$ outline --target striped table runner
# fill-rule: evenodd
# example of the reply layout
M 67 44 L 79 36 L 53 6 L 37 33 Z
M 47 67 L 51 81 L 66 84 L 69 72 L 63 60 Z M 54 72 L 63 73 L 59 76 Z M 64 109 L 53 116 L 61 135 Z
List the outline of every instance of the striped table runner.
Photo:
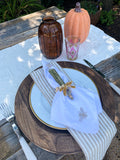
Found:
M 113 122 L 104 111 L 100 114 L 99 115 L 99 132 L 96 134 L 87 134 L 76 131 L 74 129 L 68 128 L 67 129 L 79 145 L 84 153 L 86 160 L 101 160 L 103 159 L 108 148 L 111 143 L 111 142 L 117 131 L 115 124 Z M 30 74 L 35 83 L 38 87 L 49 103 L 51 105 L 52 105 L 52 101 L 55 94 L 55 90 L 50 86 L 48 82 L 45 78 L 43 69 L 41 68 L 42 69 L 38 69 Z M 52 64 L 65 74 L 68 78 L 70 80 L 71 80 L 64 70 L 55 62 L 52 62 Z

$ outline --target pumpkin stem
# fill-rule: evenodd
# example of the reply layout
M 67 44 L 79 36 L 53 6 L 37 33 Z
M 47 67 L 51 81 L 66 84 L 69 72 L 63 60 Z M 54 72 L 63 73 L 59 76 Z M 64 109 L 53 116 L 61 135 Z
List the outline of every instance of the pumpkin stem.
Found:
M 81 6 L 79 2 L 77 2 L 75 8 L 75 12 L 81 12 Z

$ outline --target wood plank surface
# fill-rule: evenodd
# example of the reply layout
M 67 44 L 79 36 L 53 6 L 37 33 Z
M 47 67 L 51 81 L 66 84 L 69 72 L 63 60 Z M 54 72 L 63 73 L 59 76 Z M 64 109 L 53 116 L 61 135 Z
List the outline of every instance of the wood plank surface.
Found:
M 25 79 L 20 86 L 16 95 L 15 102 L 15 113 L 17 122 L 22 131 L 30 141 L 41 148 L 42 148 L 49 151 L 61 154 L 68 154 L 80 152 L 83 154 L 81 149 L 80 148 L 69 133 L 66 131 L 62 131 L 50 128 L 45 125 L 37 119 L 35 117 L 31 111 L 30 109 L 29 102 L 29 95 L 33 82 L 32 78 L 28 75 Z M 59 62 L 60 65 L 64 68 L 72 68 L 82 72 L 89 76 L 95 83 L 98 89 L 103 107 L 106 112 L 111 118 L 113 121 L 115 117 L 115 115 L 114 102 L 112 90 L 108 84 L 100 75 L 89 68 L 85 66 L 78 63 L 66 62 Z
M 116 85 L 120 88 L 120 52 L 110 58 L 101 62 L 95 66 L 101 71 L 101 72 L 105 74 L 106 78 L 107 78 Z M 115 103 L 115 123 L 119 125 L 118 131 L 119 130 L 120 132 L 120 96 L 113 90 L 114 97 Z
M 29 38 L 36 36 L 38 32 L 38 26 L 40 25 L 40 21 L 41 23 L 43 17 L 46 16 L 50 15 L 56 17 L 56 19 L 59 19 L 65 16 L 66 14 L 67 13 L 63 10 L 61 10 L 54 6 L 51 7 L 47 9 L 41 10 L 37 12 L 23 16 L 19 18 L 14 19 L 6 22 L 0 23 L 0 50 L 11 46 L 23 41 Z
M 19 160 L 26 160 L 26 158 L 24 154 L 23 150 L 22 150 L 17 137 L 13 131 L 11 126 L 9 122 L 8 122 L 4 119 L 0 121 L 0 160 L 16 160 L 14 159 Z M 55 160 L 59 159 L 63 157 L 63 155 L 58 154 L 54 154 L 41 149 L 30 142 L 29 144 L 31 148 L 35 154 L 38 159 L 38 160 L 40 159 L 44 160 L 48 159 L 51 160 Z M 29 141 L 26 138 L 27 142 Z
M 62 158 L 64 156 L 59 154 L 54 154 L 41 149 L 42 148 L 40 148 L 36 146 L 32 143 L 29 144 L 29 145 L 32 150 L 36 156 L 37 158 L 37 160 L 58 160 Z M 27 160 L 22 149 L 19 150 L 14 154 L 8 158 L 6 159 L 9 160 Z
M 13 132 L 12 128 L 8 122 L 4 119 L 1 121 L 0 122 L 0 160 L 5 160 L 10 156 L 20 149 L 20 145 L 18 141 L 17 137 Z

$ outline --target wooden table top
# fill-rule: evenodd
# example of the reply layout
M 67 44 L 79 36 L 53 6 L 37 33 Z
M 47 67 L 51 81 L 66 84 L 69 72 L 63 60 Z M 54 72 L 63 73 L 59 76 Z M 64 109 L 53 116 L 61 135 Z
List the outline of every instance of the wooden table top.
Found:
M 14 45 L 25 40 L 33 37 L 38 35 L 38 26 L 40 25 L 43 16 L 55 16 L 57 20 L 63 17 L 65 17 L 66 13 L 65 11 L 54 6 L 52 6 L 52 7 L 29 14 L 12 20 L 1 23 L 0 24 L 0 50 Z
M 20 128 L 27 138 L 36 145 L 46 150 L 56 153 L 67 154 L 71 153 L 82 152 L 80 148 L 70 134 L 66 131 L 57 130 L 52 128 L 48 127 L 37 119 L 36 118 L 33 114 L 30 108 L 29 101 L 29 95 L 33 81 L 29 74 L 23 81 L 18 90 L 15 100 L 15 113 L 17 122 Z M 93 80 L 96 85 L 98 89 L 103 108 L 110 117 L 113 121 L 115 117 L 114 99 L 112 90 L 108 84 L 100 75 L 89 68 L 85 66 L 78 63 L 68 62 L 59 62 L 60 65 L 64 68 L 71 68 L 75 69 L 84 73 Z
M 117 54 L 97 64 L 96 66 L 101 72 L 105 74 L 106 78 L 107 78 L 117 86 L 120 88 L 120 52 L 117 53 Z M 113 90 L 112 90 L 113 92 L 115 104 L 115 118 L 114 122 L 116 123 L 117 127 L 117 128 L 120 134 L 120 96 Z
M 62 10 L 60 10 L 56 7 L 50 7 L 48 9 L 25 16 L 6 22 L 0 24 L 0 50 L 16 44 L 25 40 L 29 38 L 33 37 L 37 35 L 38 27 L 39 24 L 43 15 L 49 14 L 55 15 L 53 14 L 57 15 L 57 19 L 64 17 L 66 14 L 66 12 Z M 102 71 L 106 76 L 108 78 L 115 84 L 119 87 L 120 87 L 120 51 L 119 53 L 104 61 L 103 61 L 96 65 L 96 67 Z M 117 140 L 119 140 L 120 138 L 120 97 L 116 92 L 112 90 L 111 92 L 112 92 L 114 98 L 115 116 L 114 122 L 116 123 L 117 129 L 118 131 L 116 140 L 117 142 L 117 146 L 119 142 Z M 73 144 L 72 144 L 76 151 L 78 151 L 78 146 L 71 140 Z M 11 149 L 8 141 L 7 139 L 7 143 L 5 142 L 3 142 L 3 138 L 2 141 L 3 143 L 8 144 L 8 148 L 12 150 L 10 151 L 13 151 L 12 147 Z M 27 85 L 31 85 L 32 82 L 31 81 L 29 76 L 27 77 L 30 83 Z M 3 155 L 3 150 L 4 146 L 5 145 L 1 146 L 1 152 Z M 22 93 L 24 93 L 25 89 L 24 87 L 24 89 L 19 96 L 22 96 Z M 13 143 L 12 139 L 10 137 L 11 143 L 12 144 Z M 25 104 L 22 101 L 21 106 Z M 57 138 L 56 144 L 57 146 L 57 142 L 59 142 Z M 33 123 L 40 123 L 37 121 Z M 34 115 L 32 113 L 28 113 L 31 115 L 31 114 Z M 42 136 L 44 139 L 44 134 Z M 48 141 L 46 140 L 47 143 L 49 140 L 48 138 Z M 6 136 L 5 134 L 5 138 L 6 140 Z M 49 145 L 49 143 L 48 143 L 48 147 Z M 79 150 L 80 152 L 80 147 Z

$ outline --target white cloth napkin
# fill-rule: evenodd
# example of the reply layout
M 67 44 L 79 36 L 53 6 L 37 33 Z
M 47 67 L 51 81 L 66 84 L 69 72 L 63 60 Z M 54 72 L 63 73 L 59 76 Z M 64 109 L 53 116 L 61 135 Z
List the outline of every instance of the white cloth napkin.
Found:
M 94 134 L 88 134 L 77 131 L 71 128 L 66 128 L 73 137 L 81 148 L 84 153 L 86 160 L 102 160 L 111 142 L 117 131 L 115 124 L 113 122 L 103 110 L 102 113 L 100 113 L 98 117 L 99 121 L 99 129 L 98 133 Z M 54 89 L 50 86 L 49 82 L 45 78 L 43 69 L 39 69 L 35 71 L 34 71 L 30 74 L 32 78 L 40 90 L 48 101 L 51 106 L 55 95 L 55 93 Z M 69 80 L 70 80 L 69 76 L 66 73 L 56 62 L 53 62 L 52 65 L 56 67 L 54 68 L 57 68 L 66 75 Z
M 77 88 L 71 89 L 73 98 L 73 100 L 71 100 L 68 96 L 64 96 L 63 92 L 58 91 L 54 96 L 51 111 L 51 119 L 56 122 L 65 126 L 68 128 L 71 128 L 84 133 L 97 133 L 99 129 L 99 127 L 98 114 L 102 112 L 102 107 L 100 101 L 99 96 L 88 90 L 78 86 L 75 87 Z M 53 88 L 59 87 L 60 86 L 54 79 L 49 72 L 50 69 L 55 69 L 65 83 L 66 83 L 69 81 L 65 75 L 64 73 L 63 73 L 57 68 L 52 65 L 52 63 L 47 63 L 46 61 L 42 61 L 44 73 L 45 77 L 49 83 Z M 58 107 L 59 105 L 59 109 Z

